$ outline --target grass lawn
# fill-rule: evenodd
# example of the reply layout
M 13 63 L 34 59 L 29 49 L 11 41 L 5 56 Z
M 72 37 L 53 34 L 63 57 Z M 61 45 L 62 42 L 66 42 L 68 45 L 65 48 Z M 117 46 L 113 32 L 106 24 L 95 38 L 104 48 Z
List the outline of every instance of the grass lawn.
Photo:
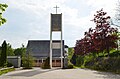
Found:
M 0 71 L 0 75 L 10 72 L 15 70 L 15 68 L 8 68 L 2 69 L 1 67 Z

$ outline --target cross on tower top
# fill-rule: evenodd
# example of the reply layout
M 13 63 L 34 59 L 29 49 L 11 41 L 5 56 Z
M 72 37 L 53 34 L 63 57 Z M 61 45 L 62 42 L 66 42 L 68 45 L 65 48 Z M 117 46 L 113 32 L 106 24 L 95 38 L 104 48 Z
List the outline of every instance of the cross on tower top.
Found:
M 57 13 L 57 8 L 60 8 L 56 5 L 57 6 L 52 8 L 56 8 L 56 15 Z

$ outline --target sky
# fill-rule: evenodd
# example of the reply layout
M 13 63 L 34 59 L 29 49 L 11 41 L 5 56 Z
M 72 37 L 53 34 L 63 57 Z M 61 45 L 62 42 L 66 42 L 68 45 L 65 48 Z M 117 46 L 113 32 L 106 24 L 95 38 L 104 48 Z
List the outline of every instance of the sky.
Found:
M 64 41 L 65 39 L 65 44 L 69 46 L 70 47 L 74 47 L 77 39 L 78 40 L 79 40 L 84 37 L 84 32 L 89 31 L 87 30 L 91 27 L 94 28 L 95 26 L 95 24 L 91 21 L 94 17 L 94 15 L 98 9 L 99 11 L 102 7 L 104 11 L 108 13 L 109 16 L 114 17 L 115 15 L 115 9 L 117 5 L 118 0 L 0 0 L 0 3 L 4 3 L 8 4 L 8 8 L 6 10 L 3 14 L 3 17 L 7 19 L 7 21 L 4 25 L 0 26 L 0 44 L 2 44 L 4 40 L 5 40 L 12 45 L 13 48 L 18 48 L 22 46 L 23 43 L 26 46 L 28 42 L 28 40 L 49 40 L 50 38 L 50 13 L 55 14 L 56 12 L 55 8 L 52 8 L 56 6 L 56 4 L 59 8 L 58 9 L 58 14 L 62 13 L 62 19 L 63 37 Z M 52 35 L 53 40 L 60 40 L 60 32 L 53 32 L 53 37 Z

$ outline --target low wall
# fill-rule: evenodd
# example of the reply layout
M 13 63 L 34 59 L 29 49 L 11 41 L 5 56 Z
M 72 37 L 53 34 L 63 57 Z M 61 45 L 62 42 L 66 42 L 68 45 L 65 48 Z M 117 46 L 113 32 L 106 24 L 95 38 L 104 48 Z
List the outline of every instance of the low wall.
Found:
M 7 56 L 7 61 L 12 64 L 13 64 L 13 66 L 17 68 L 21 67 L 21 57 L 19 56 Z

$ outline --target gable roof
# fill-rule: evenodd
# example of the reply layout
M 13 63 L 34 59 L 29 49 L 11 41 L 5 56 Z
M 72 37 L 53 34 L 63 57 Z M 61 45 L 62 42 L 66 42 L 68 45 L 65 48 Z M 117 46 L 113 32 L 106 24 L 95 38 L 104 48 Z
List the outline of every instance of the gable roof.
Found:
M 27 53 L 29 53 L 34 57 L 48 57 L 50 52 L 50 40 L 29 40 L 27 46 Z M 61 55 L 61 49 L 53 49 L 53 57 L 60 57 Z M 58 40 L 53 40 L 53 43 L 59 43 L 62 41 Z M 64 39 L 63 41 L 63 51 L 64 49 Z

